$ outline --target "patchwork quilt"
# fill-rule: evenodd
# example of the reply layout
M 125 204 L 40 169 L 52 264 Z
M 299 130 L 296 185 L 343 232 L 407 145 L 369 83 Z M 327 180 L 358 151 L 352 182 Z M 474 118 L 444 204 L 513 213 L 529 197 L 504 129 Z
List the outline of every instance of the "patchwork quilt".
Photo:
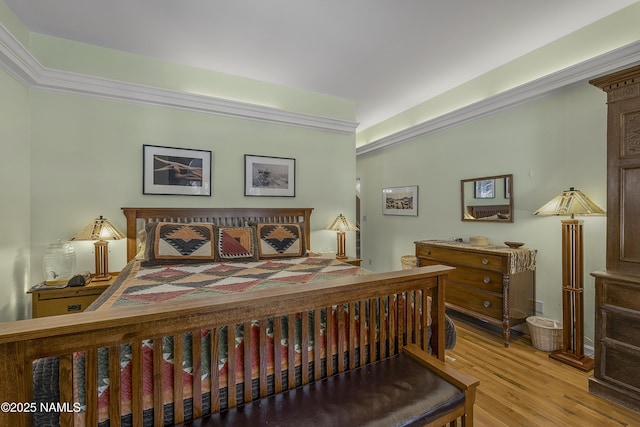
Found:
M 244 262 L 216 262 L 200 264 L 175 264 L 143 266 L 140 261 L 131 261 L 116 280 L 86 311 L 98 311 L 122 307 L 137 306 L 196 298 L 200 299 L 225 294 L 250 292 L 254 290 L 336 279 L 348 276 L 368 274 L 366 270 L 333 259 L 318 257 L 299 257 L 295 258 L 278 258 Z M 172 337 L 163 337 L 162 342 L 144 341 L 142 346 L 143 362 L 143 387 L 144 425 L 153 426 L 153 404 L 150 397 L 153 386 L 152 370 L 153 352 L 159 349 L 163 354 L 163 385 L 167 398 L 162 409 L 167 420 L 173 420 L 173 406 L 172 402 L 174 349 Z M 227 330 L 223 327 L 219 332 L 219 382 L 221 407 L 226 408 L 228 393 L 235 393 L 239 402 L 243 400 L 244 374 L 243 359 L 244 339 L 251 339 L 252 361 L 259 361 L 258 346 L 260 332 L 258 322 L 252 322 L 251 331 L 243 331 L 243 325 L 236 325 L 236 379 L 227 378 Z M 288 375 L 294 375 L 300 384 L 302 351 L 298 338 L 295 343 L 295 367 L 286 366 L 289 342 L 285 339 L 274 339 L 274 321 L 282 321 L 283 337 L 288 336 L 288 323 L 286 318 L 270 320 L 267 326 L 267 348 L 275 351 L 279 345 L 283 363 L 283 384 L 287 384 Z M 184 388 L 184 412 L 187 419 L 191 417 L 192 364 L 191 345 L 194 338 L 202 341 L 201 349 L 210 349 L 211 333 L 206 329 L 197 337 L 185 334 L 182 371 Z M 122 407 L 122 426 L 131 425 L 132 421 L 130 414 L 132 391 L 131 345 L 122 345 L 120 353 Z M 99 426 L 109 426 L 109 405 L 108 350 L 99 349 Z M 203 413 L 211 411 L 207 404 L 211 389 L 210 354 L 202 353 Z M 336 352 L 339 336 L 345 337 L 348 332 L 335 329 L 330 332 L 333 354 L 326 355 L 325 340 L 321 338 L 322 370 L 326 368 L 326 358 L 338 359 Z M 54 358 L 38 360 L 33 370 L 43 369 L 42 378 L 56 378 L 57 370 L 52 362 Z M 446 332 L 446 348 L 452 348 L 455 343 L 455 328 L 447 317 Z M 76 377 L 84 377 L 84 353 L 75 353 L 74 358 Z M 327 314 L 334 318 L 333 325 L 338 325 L 336 307 L 331 313 L 321 312 L 321 337 L 328 333 L 325 328 Z M 42 399 L 56 401 L 57 384 L 48 380 L 50 393 L 43 395 Z M 80 382 L 75 388 L 75 401 L 84 404 L 87 398 Z M 55 421 L 39 418 L 51 414 L 35 414 L 34 421 L 37 425 L 56 425 Z M 82 412 L 76 415 L 76 425 L 86 425 Z M 313 370 L 313 352 L 307 349 L 310 370 Z M 34 394 L 45 392 L 38 384 L 34 384 Z M 300 315 L 296 315 L 296 329 L 301 325 Z M 269 358 L 273 359 L 273 351 L 268 351 Z M 257 363 L 251 368 L 255 374 Z M 274 371 L 270 362 L 270 375 Z M 254 390 L 259 386 L 254 380 Z M 310 318 L 310 329 L 314 320 Z
M 112 285 L 87 310 L 102 310 L 120 307 L 151 304 L 168 301 L 210 297 L 222 294 L 239 293 L 268 288 L 286 286 L 291 284 L 308 283 L 338 279 L 343 277 L 366 274 L 366 270 L 333 259 L 320 257 L 296 257 L 244 262 L 221 262 L 201 264 L 166 265 L 143 267 L 140 262 L 134 262 L 128 265 L 116 282 Z
M 348 276 L 367 274 L 367 270 L 332 259 L 319 257 L 298 257 L 244 262 L 218 262 L 202 264 L 178 264 L 151 266 L 144 266 L 138 261 L 129 264 L 115 283 L 87 309 L 96 311 L 196 298 L 200 299 L 224 294 L 250 292 L 254 290 L 320 281 L 326 281 Z M 152 401 L 145 397 L 151 395 L 153 380 L 151 376 L 154 350 L 160 346 L 163 354 L 164 387 L 167 395 L 171 396 L 173 385 L 173 337 L 164 337 L 162 343 L 156 343 L 151 340 L 144 341 L 142 349 L 144 363 L 148 367 L 143 366 L 143 399 L 145 411 L 145 425 L 153 425 Z M 221 407 L 225 408 L 228 392 L 235 393 L 241 400 L 244 377 L 243 356 L 244 341 L 246 334 L 242 325 L 236 325 L 236 379 L 227 379 L 227 332 L 225 328 L 220 331 L 219 346 Z M 210 331 L 202 331 L 200 337 L 186 336 L 186 343 L 183 355 L 183 379 L 185 398 L 185 416 L 189 418 L 192 383 L 190 345 L 193 339 L 201 339 L 203 349 L 210 349 Z M 108 425 L 109 394 L 108 371 L 108 355 L 106 349 L 100 349 L 99 354 L 99 425 Z M 122 410 L 127 414 L 131 407 L 131 345 L 123 345 L 121 349 Z M 211 386 L 209 365 L 211 355 L 202 353 L 203 396 L 209 396 Z M 251 370 L 257 374 L 259 325 L 254 321 L 249 336 L 253 344 L 251 348 L 257 353 L 251 357 L 256 363 Z M 281 340 L 280 346 L 285 374 L 290 375 L 286 365 L 288 346 L 287 340 Z M 294 343 L 296 352 L 296 368 L 290 374 L 300 376 L 301 350 L 299 343 Z M 272 320 L 267 328 L 267 347 L 273 349 L 275 344 Z M 84 355 L 79 353 L 75 357 L 76 373 L 84 372 Z M 77 387 L 78 401 L 83 403 L 86 398 L 81 387 Z M 337 348 L 338 330 L 332 333 L 332 348 Z M 287 319 L 278 319 L 282 322 L 283 336 L 287 336 Z M 163 410 L 170 415 L 173 410 L 171 403 L 166 403 Z M 76 418 L 80 425 L 85 425 L 82 413 Z M 128 425 L 129 416 L 122 419 L 123 425 Z M 309 361 L 313 362 L 313 353 L 309 351 Z M 300 325 L 301 320 L 297 314 L 296 323 Z M 270 374 L 274 373 L 269 363 Z

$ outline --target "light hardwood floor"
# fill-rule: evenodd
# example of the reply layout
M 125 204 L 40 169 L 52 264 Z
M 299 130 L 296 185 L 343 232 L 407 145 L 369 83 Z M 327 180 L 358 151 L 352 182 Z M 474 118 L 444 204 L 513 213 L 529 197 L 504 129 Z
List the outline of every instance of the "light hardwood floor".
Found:
M 518 335 L 513 338 L 509 348 L 504 348 L 500 330 L 489 325 L 479 325 L 476 321 L 452 315 L 457 328 L 457 342 L 455 348 L 446 352 L 447 362 L 460 371 L 474 376 L 480 380 L 474 412 L 475 427 L 526 426 L 550 427 L 555 426 L 597 427 L 608 426 L 640 426 L 640 414 L 591 394 L 588 390 L 588 378 L 592 373 L 585 373 L 549 358 L 548 353 L 534 349 L 528 335 Z

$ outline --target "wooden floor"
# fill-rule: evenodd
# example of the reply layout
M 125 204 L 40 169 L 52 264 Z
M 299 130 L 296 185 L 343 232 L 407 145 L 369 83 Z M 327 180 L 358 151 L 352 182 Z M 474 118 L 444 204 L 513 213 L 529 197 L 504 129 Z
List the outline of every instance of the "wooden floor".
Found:
M 549 358 L 547 353 L 533 348 L 529 336 L 522 334 L 513 337 L 509 348 L 504 347 L 500 330 L 490 325 L 479 324 L 469 318 L 453 317 L 457 330 L 457 342 L 455 348 L 446 352 L 447 362 L 460 371 L 474 376 L 480 380 L 474 412 L 476 427 L 525 426 L 549 427 L 554 426 L 598 427 L 607 426 L 640 426 L 640 414 L 588 393 L 588 378 L 593 372 L 585 373 Z

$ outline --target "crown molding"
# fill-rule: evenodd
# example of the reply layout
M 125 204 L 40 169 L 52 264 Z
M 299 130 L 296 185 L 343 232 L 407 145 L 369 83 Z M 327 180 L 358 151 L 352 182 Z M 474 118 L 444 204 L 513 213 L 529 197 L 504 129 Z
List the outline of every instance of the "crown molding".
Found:
M 588 81 L 593 78 L 626 68 L 640 63 L 640 41 L 630 44 L 535 80 L 493 96 L 397 132 L 356 148 L 356 157 L 384 150 L 416 139 L 431 134 L 526 103 L 541 97 Z
M 138 103 L 177 109 L 294 126 L 353 135 L 357 126 L 356 122 L 282 110 L 277 108 L 201 95 L 176 91 L 71 72 L 51 69 L 44 66 L 0 23 L 0 65 L 12 76 L 24 85 L 34 89 L 134 103 Z

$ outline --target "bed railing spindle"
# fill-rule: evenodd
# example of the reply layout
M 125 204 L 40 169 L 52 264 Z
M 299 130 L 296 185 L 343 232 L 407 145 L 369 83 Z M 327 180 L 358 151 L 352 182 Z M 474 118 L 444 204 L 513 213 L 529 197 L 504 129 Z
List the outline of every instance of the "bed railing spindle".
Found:
M 345 312 L 343 304 L 338 304 L 337 307 L 337 322 L 336 320 L 338 337 L 337 342 L 337 353 L 338 371 L 339 373 L 344 372 L 345 368 L 344 354 L 345 352 L 345 345 L 344 340 L 348 335 L 342 333 L 345 331 Z
M 318 308 L 313 311 L 313 322 L 314 326 L 313 331 L 313 352 L 314 374 L 314 380 L 319 380 L 321 377 L 321 343 L 323 339 L 321 335 L 321 330 L 322 310 Z
M 252 349 L 253 342 L 252 341 L 252 323 L 248 321 L 243 324 L 244 339 L 242 343 L 243 347 L 243 368 L 244 366 L 243 379 L 244 386 L 243 401 L 246 403 L 252 401 L 252 368 L 251 359 L 253 350 Z
M 301 340 L 300 344 L 301 350 L 301 375 L 302 385 L 305 385 L 309 383 L 309 315 L 309 311 L 301 312 Z
M 326 319 L 325 338 L 326 348 L 325 352 L 326 356 L 326 375 L 329 376 L 333 375 L 335 371 L 335 367 L 333 361 L 333 338 L 335 329 L 334 314 L 337 310 L 334 312 L 334 306 L 326 307 Z
M 274 388 L 275 393 L 279 393 L 283 390 L 282 375 L 282 338 L 283 340 L 282 332 L 282 320 L 280 317 L 276 317 L 273 319 L 274 327 L 273 335 L 274 349 Z
M 359 313 L 359 351 L 360 355 L 359 366 L 363 366 L 366 362 L 367 358 L 367 335 L 366 331 L 367 325 L 370 327 L 376 327 L 370 323 L 370 318 L 367 314 L 366 306 L 368 306 L 363 299 L 359 303 L 360 310 Z M 369 313 L 371 311 L 369 308 Z
M 73 395 L 73 377 L 75 374 L 73 371 L 73 360 L 72 355 L 67 354 L 59 357 L 58 361 L 59 363 L 58 369 L 59 375 L 59 384 L 60 402 L 64 404 L 66 402 L 77 402 Z M 70 412 L 62 412 L 60 415 L 60 425 L 73 425 L 73 420 L 74 414 Z
M 174 404 L 174 423 L 180 423 L 184 422 L 184 408 L 183 382 L 182 368 L 183 364 L 183 351 L 184 347 L 183 338 L 183 334 L 177 334 L 173 336 L 173 382 Z
M 97 375 L 98 365 L 97 348 L 91 348 L 85 351 L 85 383 L 87 411 L 86 412 L 86 419 L 87 425 L 93 425 L 97 424 L 98 417 L 97 410 L 97 399 L 98 395 L 97 384 Z
M 288 389 L 292 389 L 297 386 L 296 382 L 295 367 L 295 323 L 296 314 L 292 313 L 287 316 L 288 328 L 287 347 L 288 359 L 287 363 L 288 373 Z
M 268 354 L 276 348 L 276 342 L 274 339 L 274 346 L 270 349 L 268 345 L 268 339 L 267 328 L 269 319 L 264 319 L 259 322 L 259 397 L 264 397 L 268 395 L 267 382 L 268 374 L 267 370 L 268 360 Z
M 198 418 L 202 417 L 203 410 L 202 407 L 202 371 L 201 330 L 195 330 L 191 332 L 192 340 L 192 380 L 193 386 L 192 390 L 193 396 L 193 418 Z
M 349 345 L 348 350 L 349 369 L 354 369 L 356 366 L 356 361 L 355 352 L 357 337 L 357 321 L 358 317 L 356 314 L 356 309 L 357 303 L 352 301 L 349 305 L 349 311 L 348 320 L 349 324 L 348 333 L 348 341 Z
M 236 389 L 236 379 L 235 342 L 236 340 L 235 325 L 227 325 L 227 349 L 228 347 L 227 356 L 227 388 L 228 406 L 229 408 L 237 406 Z
M 153 344 L 153 399 L 153 403 L 154 425 L 164 425 L 164 415 L 162 394 L 163 386 L 163 338 L 158 336 L 152 338 Z
M 143 389 L 142 385 L 143 381 L 142 367 L 143 363 L 142 352 L 142 340 L 137 340 L 132 343 L 132 397 L 132 410 L 133 426 L 138 427 L 142 427 L 143 402 L 142 395 Z
M 110 427 L 120 427 L 121 399 L 121 386 L 120 363 L 120 345 L 115 345 L 110 347 L 109 348 L 109 409 Z M 60 425 L 64 425 L 62 421 Z
M 379 306 L 378 302 L 379 298 L 375 299 L 371 298 L 369 301 L 369 334 L 368 340 L 369 346 L 369 361 L 372 362 L 378 360 L 376 353 L 377 346 L 377 342 L 376 335 L 379 323 L 378 322 L 378 312 Z
M 210 370 L 211 374 L 211 412 L 218 412 L 220 409 L 220 398 L 219 365 L 220 362 L 219 357 L 219 329 L 214 327 L 211 331 L 211 362 Z

